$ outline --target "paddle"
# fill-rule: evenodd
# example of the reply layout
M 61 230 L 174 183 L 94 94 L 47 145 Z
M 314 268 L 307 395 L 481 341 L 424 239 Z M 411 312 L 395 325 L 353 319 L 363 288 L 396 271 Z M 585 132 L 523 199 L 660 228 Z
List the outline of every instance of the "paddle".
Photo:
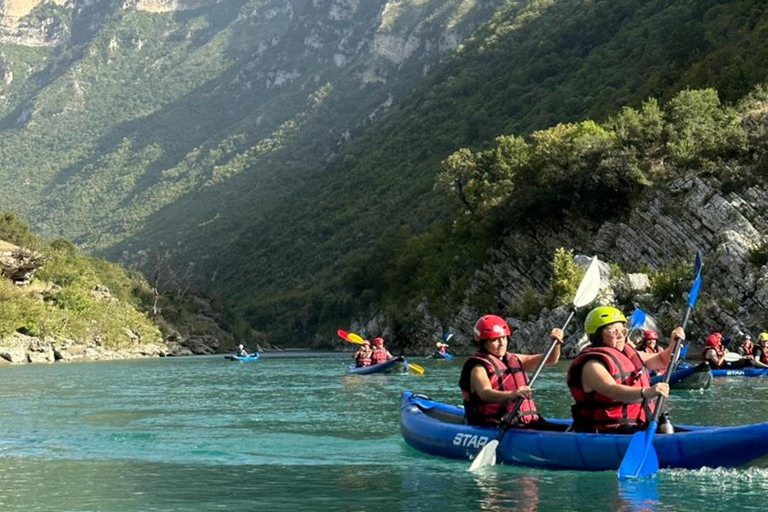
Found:
M 595 255 L 592 260 L 578 288 L 574 297 L 570 314 L 562 328 L 564 332 L 577 309 L 590 303 L 596 298 L 600 287 L 599 261 Z M 486 466 L 490 466 L 496 464 L 496 450 L 502 438 L 510 427 L 510 419 L 516 415 L 522 403 L 522 398 L 516 400 L 513 410 L 505 416 L 496 438 L 487 443 L 478 454 L 468 470 L 475 471 Z M 548 349 L 541 359 L 529 383 L 532 387 L 557 344 L 557 340 L 553 340 Z
M 738 361 L 742 359 L 742 356 L 736 352 L 732 352 L 728 351 L 729 352 L 725 352 L 724 356 L 726 362 L 734 362 Z
M 345 331 L 341 329 L 340 328 L 337 332 L 337 335 L 343 339 L 347 341 L 351 341 L 349 338 L 349 334 Z
M 405 363 L 408 370 L 417 375 L 423 375 L 425 371 L 424 368 L 419 365 L 415 363 L 410 362 L 406 359 L 405 358 Z
M 658 425 L 658 418 L 664 398 L 661 394 L 656 401 L 654 412 L 646 430 L 636 432 L 633 436 L 618 471 L 619 479 L 645 477 L 654 475 L 659 470 L 658 456 L 653 445 L 653 441 Z M 701 282 L 701 271 L 702 265 L 700 252 L 697 250 L 694 268 L 694 281 L 690 291 L 681 326 L 685 328 L 692 310 L 696 302 Z M 680 352 L 683 339 L 675 339 L 675 344 L 665 372 L 663 382 L 668 383 Z

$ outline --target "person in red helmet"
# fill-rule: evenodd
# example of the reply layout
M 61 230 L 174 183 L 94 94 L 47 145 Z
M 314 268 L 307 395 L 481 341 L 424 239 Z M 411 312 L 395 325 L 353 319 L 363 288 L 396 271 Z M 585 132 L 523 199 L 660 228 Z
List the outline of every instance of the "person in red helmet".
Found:
M 653 330 L 643 330 L 643 339 L 638 351 L 653 354 L 657 354 L 663 352 L 662 348 L 658 346 L 658 334 Z
M 705 347 L 702 352 L 702 359 L 707 360 L 713 369 L 718 369 L 726 367 L 725 355 L 726 351 L 725 347 L 722 345 L 723 335 L 719 332 L 712 332 L 707 338 Z
M 372 364 L 377 364 L 385 362 L 393 357 L 391 353 L 384 347 L 384 341 L 382 337 L 378 337 L 374 339 L 374 345 L 371 357 Z
M 545 354 L 516 354 L 506 351 L 511 331 L 507 321 L 496 315 L 484 315 L 475 322 L 473 340 L 479 349 L 464 362 L 459 382 L 464 401 L 465 414 L 467 423 L 473 425 L 497 426 L 502 422 L 508 422 L 511 427 L 546 429 L 550 425 L 538 415 L 532 396 L 533 391 L 528 385 L 526 370 L 534 370 L 542 360 Z M 562 329 L 553 328 L 550 334 L 557 343 L 546 363 L 553 366 L 559 359 L 563 335 Z M 506 417 L 517 408 L 514 417 Z M 516 407 L 517 400 L 521 400 L 520 406 Z

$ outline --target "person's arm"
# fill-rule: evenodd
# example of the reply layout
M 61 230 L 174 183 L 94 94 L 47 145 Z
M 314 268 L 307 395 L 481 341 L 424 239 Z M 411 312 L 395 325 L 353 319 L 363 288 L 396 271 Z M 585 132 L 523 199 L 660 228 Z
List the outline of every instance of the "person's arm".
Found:
M 493 389 L 488 378 L 487 371 L 481 366 L 475 366 L 470 373 L 470 384 L 471 388 L 484 402 L 497 403 L 506 403 L 521 397 L 530 398 L 532 391 L 528 386 L 522 386 L 514 391 L 502 391 Z
M 720 368 L 725 360 L 725 352 L 722 356 L 718 357 L 717 352 L 711 347 L 704 351 L 704 359 L 711 362 L 711 363 Z
M 556 340 L 557 342 L 546 363 L 548 365 L 553 365 L 557 363 L 560 357 L 562 344 L 564 335 L 562 329 L 557 328 L 553 328 L 550 333 L 552 340 Z M 535 370 L 538 366 L 545 354 L 519 354 L 518 356 L 525 370 Z
M 595 360 L 586 362 L 582 370 L 582 387 L 585 392 L 596 392 L 624 403 L 630 403 L 639 402 L 645 399 L 651 399 L 662 395 L 667 397 L 669 392 L 669 385 L 662 382 L 650 387 L 640 388 L 618 384 L 611 376 L 606 368 L 599 362 Z
M 753 361 L 755 366 L 764 368 L 768 368 L 768 365 L 764 364 L 761 362 L 763 350 L 760 348 L 756 348 L 754 354 L 754 361 Z
M 646 367 L 652 370 L 661 371 L 665 370 L 672 356 L 672 352 L 678 339 L 685 339 L 685 333 L 682 327 L 677 327 L 671 332 L 669 344 L 665 350 L 660 353 L 654 354 L 655 353 L 638 352 L 639 355 Z

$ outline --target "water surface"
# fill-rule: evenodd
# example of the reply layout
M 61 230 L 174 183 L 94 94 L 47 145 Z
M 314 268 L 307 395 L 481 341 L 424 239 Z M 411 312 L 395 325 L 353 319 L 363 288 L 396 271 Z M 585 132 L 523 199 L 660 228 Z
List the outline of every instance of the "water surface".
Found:
M 0 366 L 0 511 L 152 511 L 341 510 L 348 511 L 411 510 L 608 511 L 619 510 L 764 510 L 768 491 L 768 470 L 763 467 L 691 471 L 663 470 L 655 479 L 620 487 L 613 472 L 596 473 L 534 470 L 499 465 L 479 474 L 468 473 L 469 462 L 441 459 L 419 453 L 405 445 L 398 430 L 400 391 L 410 389 L 453 404 L 461 402 L 457 384 L 461 361 L 414 360 L 426 368 L 426 375 L 346 375 L 349 354 L 267 354 L 259 361 L 247 363 L 229 361 L 220 356 L 68 364 Z M 675 393 L 670 401 L 673 421 L 680 423 L 733 424 L 768 420 L 768 379 L 731 377 L 716 380 L 711 390 Z M 566 363 L 544 371 L 536 384 L 537 405 L 548 416 L 568 416 L 570 403 L 564 384 Z

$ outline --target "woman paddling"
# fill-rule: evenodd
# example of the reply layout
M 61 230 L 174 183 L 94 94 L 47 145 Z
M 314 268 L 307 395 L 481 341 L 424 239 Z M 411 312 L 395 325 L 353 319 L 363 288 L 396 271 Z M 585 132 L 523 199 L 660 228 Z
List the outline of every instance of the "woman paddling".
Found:
M 660 353 L 664 350 L 657 345 L 658 338 L 658 334 L 653 330 L 643 330 L 643 339 L 642 344 L 638 347 L 638 351 L 643 352 L 650 354 L 655 354 Z
M 359 349 L 353 354 L 355 361 L 356 367 L 366 367 L 372 365 L 372 352 L 370 342 L 366 339 L 361 345 Z
M 763 368 L 768 368 L 768 332 L 761 332 L 758 338 L 758 344 L 755 348 L 754 353 L 754 365 Z
M 385 362 L 393 357 L 391 353 L 385 348 L 383 338 L 378 337 L 374 339 L 374 346 L 373 351 L 371 357 L 373 364 L 377 364 Z
M 508 340 L 511 333 L 508 323 L 497 315 L 484 315 L 475 323 L 473 339 L 479 349 L 465 361 L 459 383 L 463 395 L 466 420 L 468 424 L 474 425 L 497 426 L 504 420 L 514 427 L 545 429 L 550 425 L 537 414 L 525 370 L 535 370 L 545 354 L 515 354 L 507 351 Z M 548 365 L 553 365 L 559 360 L 563 334 L 560 328 L 552 328 L 551 337 L 558 342 L 547 361 Z M 515 415 L 511 418 L 504 417 L 514 411 Z M 520 405 L 515 404 L 520 399 Z
M 647 369 L 665 370 L 677 338 L 684 338 L 684 331 L 680 326 L 672 331 L 670 343 L 666 350 L 657 354 L 649 354 L 636 351 L 626 343 L 627 333 L 626 318 L 618 309 L 608 306 L 594 308 L 586 317 L 585 327 L 590 343 L 570 365 L 567 376 L 567 382 L 575 402 L 572 408 L 574 430 L 585 432 L 632 432 L 644 427 L 654 410 L 653 399 L 659 396 L 668 397 L 669 385 L 663 382 L 651 386 Z

